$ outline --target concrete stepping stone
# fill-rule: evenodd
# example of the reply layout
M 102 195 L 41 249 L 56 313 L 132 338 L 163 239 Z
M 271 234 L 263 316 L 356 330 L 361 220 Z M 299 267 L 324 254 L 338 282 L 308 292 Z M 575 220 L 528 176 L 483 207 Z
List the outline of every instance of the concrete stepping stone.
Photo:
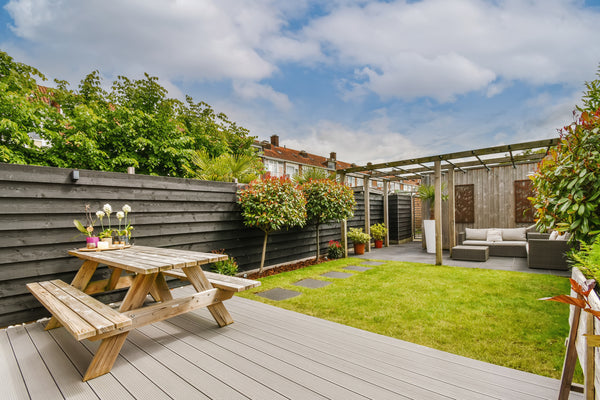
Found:
M 275 288 L 263 292 L 257 293 L 257 295 L 271 300 L 278 301 L 284 300 L 295 297 L 301 294 L 301 292 L 294 291 L 281 288 Z
M 376 266 L 384 264 L 383 262 L 371 261 L 365 261 L 360 264 L 367 265 Z
M 307 278 L 294 283 L 293 284 L 293 285 L 298 286 L 300 286 L 308 288 L 319 288 L 324 287 L 331 284 L 333 282 Z
M 360 272 L 363 272 L 371 269 L 372 268 L 361 266 L 351 265 L 343 268 L 343 269 Z
M 332 278 L 341 279 L 349 278 L 355 274 L 350 273 L 333 271 L 332 271 L 325 273 L 321 274 L 321 276 Z

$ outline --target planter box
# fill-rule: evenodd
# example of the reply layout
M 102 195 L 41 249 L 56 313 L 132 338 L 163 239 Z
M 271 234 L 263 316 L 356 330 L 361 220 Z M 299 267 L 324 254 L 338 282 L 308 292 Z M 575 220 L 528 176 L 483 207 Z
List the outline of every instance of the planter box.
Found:
M 586 399 L 593 399 L 600 400 L 600 367 L 596 367 L 596 365 L 600 366 L 600 352 L 599 347 L 587 347 L 586 339 L 584 335 L 589 334 L 600 335 L 600 322 L 592 314 L 582 311 L 580 314 L 579 323 L 575 345 L 577 352 L 577 356 L 584 373 L 584 384 L 586 392 Z M 600 299 L 596 292 L 592 291 L 588 297 L 588 299 L 593 309 L 600 310 Z M 586 279 L 581 271 L 574 267 L 572 270 L 572 278 L 579 283 L 583 283 Z M 570 306 L 569 324 L 572 326 L 575 309 L 575 306 Z M 572 291 L 570 296 L 577 297 L 576 293 Z

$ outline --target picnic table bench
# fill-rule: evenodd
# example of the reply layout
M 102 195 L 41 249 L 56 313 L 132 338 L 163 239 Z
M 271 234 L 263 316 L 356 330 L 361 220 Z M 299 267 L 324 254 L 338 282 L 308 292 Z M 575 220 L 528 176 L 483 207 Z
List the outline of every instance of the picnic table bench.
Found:
M 60 280 L 54 280 L 27 284 L 28 289 L 52 315 L 45 330 L 62 326 L 78 340 L 102 340 L 82 380 L 87 381 L 110 371 L 130 330 L 206 306 L 220 327 L 234 322 L 222 302 L 232 297 L 234 293 L 258 286 L 260 282 L 236 277 L 232 277 L 203 271 L 201 265 L 221 260 L 227 255 L 139 246 L 112 251 L 93 252 L 74 250 L 68 253 L 84 260 L 83 264 L 70 285 Z M 104 289 L 111 290 L 118 286 L 123 270 L 135 273 L 134 278 L 126 281 L 131 283 L 118 311 L 100 302 L 84 292 L 90 283 L 91 278 L 99 264 L 106 264 L 114 269 Z M 190 281 L 198 293 L 182 298 L 173 298 L 165 279 L 166 274 Z M 157 302 L 149 305 L 143 305 L 149 293 Z

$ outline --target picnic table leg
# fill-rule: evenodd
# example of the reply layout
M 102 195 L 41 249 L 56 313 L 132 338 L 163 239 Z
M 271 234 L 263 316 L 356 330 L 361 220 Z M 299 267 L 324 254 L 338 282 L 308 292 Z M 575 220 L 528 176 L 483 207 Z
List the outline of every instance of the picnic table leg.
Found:
M 198 292 L 210 289 L 212 289 L 212 286 L 199 266 L 194 267 L 182 268 L 188 279 Z M 234 323 L 233 319 L 222 302 L 219 302 L 207 307 L 207 308 L 219 326 L 221 327 Z
M 82 265 L 77 273 L 71 282 L 71 286 L 83 291 L 86 287 L 94 274 L 99 263 L 94 261 L 86 260 Z M 45 328 L 45 330 L 49 330 L 57 328 L 61 326 L 60 322 L 53 316 L 52 316 Z
M 153 298 L 157 301 L 163 301 L 170 300 L 173 298 L 164 276 L 163 272 L 159 272 L 151 288 L 150 289 L 150 293 Z
M 108 338 L 103 339 L 86 372 L 83 378 L 83 382 L 110 372 L 117 358 L 129 332 L 125 332 Z
M 110 372 L 117 358 L 129 332 L 125 332 L 120 334 L 103 339 L 90 364 L 84 376 L 83 381 L 91 379 Z M 141 307 L 147 295 L 153 286 L 158 273 L 151 274 L 137 274 L 118 311 L 122 312 Z
M 112 272 L 107 286 L 107 290 L 114 290 L 116 287 L 121 275 L 123 270 L 121 268 L 113 267 L 109 267 L 112 269 Z

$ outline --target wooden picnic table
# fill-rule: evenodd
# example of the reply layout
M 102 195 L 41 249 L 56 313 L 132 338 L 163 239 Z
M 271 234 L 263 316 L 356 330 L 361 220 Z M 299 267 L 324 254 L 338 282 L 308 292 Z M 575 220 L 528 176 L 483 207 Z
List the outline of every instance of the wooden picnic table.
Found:
M 261 284 L 256 281 L 204 272 L 200 266 L 227 259 L 227 255 L 183 250 L 140 246 L 133 246 L 125 249 L 102 251 L 71 250 L 69 254 L 82 259 L 83 263 L 70 285 L 58 280 L 28 284 L 28 288 L 53 315 L 46 327 L 46 331 L 63 325 L 76 339 L 102 340 L 83 379 L 85 381 L 104 374 L 110 371 L 130 330 L 206 306 L 220 327 L 233 323 L 232 318 L 222 302 L 232 297 L 234 293 Z M 114 289 L 125 285 L 130 286 L 117 312 L 88 295 Z M 174 299 L 167 285 L 164 274 L 170 274 L 189 281 L 198 292 L 188 297 Z M 113 270 L 110 278 L 100 286 L 89 282 L 100 264 L 108 265 Z M 148 293 L 155 299 L 156 303 L 144 306 Z M 210 281 L 216 282 L 214 288 Z M 126 271 L 130 274 L 121 276 Z

